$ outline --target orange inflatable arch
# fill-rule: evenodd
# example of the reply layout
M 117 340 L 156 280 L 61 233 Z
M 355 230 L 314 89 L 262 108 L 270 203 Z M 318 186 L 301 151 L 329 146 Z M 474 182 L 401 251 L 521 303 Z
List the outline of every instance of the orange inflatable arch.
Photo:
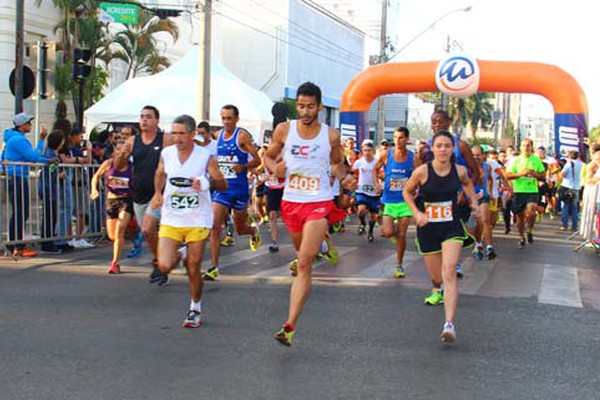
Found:
M 463 62 L 464 57 L 452 56 L 439 62 L 435 61 L 400 63 L 389 63 L 372 66 L 356 75 L 346 88 L 342 98 L 340 120 L 340 128 L 343 137 L 351 136 L 356 138 L 356 143 L 361 143 L 364 138 L 368 137 L 367 114 L 371 103 L 379 96 L 387 94 L 443 91 L 447 94 L 447 84 L 439 85 L 440 79 L 450 79 L 452 85 L 461 79 L 474 79 L 475 75 L 478 82 L 473 92 L 497 92 L 538 94 L 548 99 L 554 107 L 555 151 L 563 156 L 570 150 L 576 149 L 583 155 L 583 138 L 587 136 L 588 105 L 584 93 L 575 79 L 563 70 L 555 66 L 536 62 L 516 62 L 473 60 L 475 68 Z M 461 82 L 454 86 L 461 87 Z

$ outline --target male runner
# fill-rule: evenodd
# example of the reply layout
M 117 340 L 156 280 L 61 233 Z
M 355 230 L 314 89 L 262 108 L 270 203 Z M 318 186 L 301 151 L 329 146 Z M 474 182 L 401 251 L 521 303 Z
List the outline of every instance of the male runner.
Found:
M 366 216 L 370 213 L 368 236 L 368 241 L 371 242 L 374 240 L 373 230 L 376 223 L 380 205 L 380 196 L 376 189 L 378 178 L 374 171 L 376 165 L 378 161 L 375 157 L 375 150 L 373 142 L 369 139 L 365 139 L 362 144 L 362 149 L 363 157 L 356 161 L 352 167 L 352 171 L 358 176 L 358 186 L 356 192 L 356 203 L 358 207 L 358 215 L 360 222 L 358 233 L 360 235 L 364 234 L 366 230 Z
M 309 294 L 311 286 L 312 264 L 325 236 L 328 225 L 328 219 L 336 209 L 333 199 L 330 178 L 328 172 L 331 165 L 333 177 L 345 178 L 345 172 L 342 165 L 342 156 L 339 132 L 322 123 L 317 119 L 322 106 L 320 88 L 311 82 L 306 82 L 298 87 L 296 108 L 300 119 L 279 124 L 274 131 L 273 139 L 267 151 L 265 159 L 268 169 L 275 172 L 276 176 L 286 178 L 282 204 L 282 217 L 288 229 L 298 257 L 297 276 L 292 283 L 288 318 L 283 326 L 275 335 L 275 339 L 284 345 L 291 346 L 295 331 L 295 325 Z M 342 185 L 349 189 L 356 185 L 353 177 L 344 180 Z M 283 157 L 282 161 L 276 161 L 282 151 Z
M 394 277 L 399 278 L 405 277 L 405 269 L 403 265 L 403 258 L 406 247 L 406 234 L 412 214 L 403 197 L 403 188 L 414 170 L 417 160 L 414 153 L 406 148 L 409 138 L 409 129 L 401 126 L 394 131 L 394 147 L 382 153 L 373 171 L 373 178 L 376 179 L 378 193 L 382 190 L 377 179 L 380 169 L 384 168 L 385 181 L 383 191 L 384 214 L 383 219 L 382 236 L 389 238 L 396 238 L 397 264 L 394 270 Z
M 480 213 L 477 218 L 477 223 L 475 229 L 476 244 L 473 253 L 476 259 L 481 260 L 485 258 L 491 260 L 497 257 L 493 247 L 492 229 L 490 211 L 490 207 L 492 188 L 492 169 L 490 165 L 486 160 L 485 155 L 481 146 L 476 145 L 472 147 L 472 152 L 482 176 L 481 180 L 474 185 L 475 191 L 481 196 L 478 201 Z M 486 246 L 484 251 L 484 242 Z
M 175 118 L 172 124 L 172 134 L 175 145 L 163 149 L 155 176 L 155 192 L 150 205 L 154 209 L 161 207 L 162 216 L 159 234 L 159 267 L 162 274 L 167 275 L 176 265 L 178 256 L 177 251 L 182 242 L 187 244 L 187 273 L 189 282 L 191 299 L 189 311 L 183 323 L 184 328 L 197 328 L 201 324 L 201 302 L 203 283 L 201 272 L 201 264 L 204 247 L 213 221 L 210 193 L 210 183 L 206 176 L 208 172 L 216 190 L 223 190 L 227 187 L 215 160 L 208 151 L 194 144 L 196 124 L 194 119 L 186 114 Z
M 134 175 L 134 210 L 137 221 L 141 223 L 142 231 L 153 257 L 152 265 L 153 270 L 149 277 L 150 283 L 157 283 L 162 286 L 169 283 L 168 275 L 161 275 L 158 266 L 157 246 L 158 242 L 158 225 L 160 221 L 160 208 L 154 209 L 149 205 L 154 193 L 153 171 L 156 171 L 159 162 L 162 149 L 172 144 L 172 136 L 159 130 L 158 128 L 160 116 L 158 109 L 150 104 L 143 107 L 140 113 L 140 134 L 129 138 L 123 147 L 123 151 L 118 154 L 115 160 L 115 169 L 123 169 L 129 158 L 133 155 Z
M 229 209 L 233 209 L 235 230 L 240 235 L 250 235 L 250 249 L 257 250 L 260 245 L 260 232 L 258 226 L 250 226 L 247 221 L 247 209 L 249 198 L 248 170 L 257 167 L 261 162 L 249 132 L 236 126 L 239 119 L 239 109 L 233 105 L 224 105 L 221 110 L 223 128 L 220 133 L 217 143 L 217 160 L 222 174 L 227 181 L 228 187 L 227 191 L 214 193 L 213 201 L 214 221 L 210 239 L 212 266 L 204 275 L 205 280 L 214 280 L 218 277 L 219 271 L 220 239 L 221 227 L 228 217 Z
M 513 185 L 514 194 L 513 201 L 513 212 L 517 217 L 517 226 L 520 238 L 518 245 L 519 249 L 525 247 L 526 243 L 532 244 L 534 240 L 532 232 L 535 224 L 536 214 L 536 210 L 539 199 L 538 180 L 543 180 L 545 177 L 545 169 L 540 159 L 533 154 L 533 142 L 529 139 L 524 139 L 521 143 L 521 154 L 513 160 L 508 168 L 507 177 L 510 180 L 514 180 Z M 527 236 L 525 236 L 525 223 L 527 223 Z

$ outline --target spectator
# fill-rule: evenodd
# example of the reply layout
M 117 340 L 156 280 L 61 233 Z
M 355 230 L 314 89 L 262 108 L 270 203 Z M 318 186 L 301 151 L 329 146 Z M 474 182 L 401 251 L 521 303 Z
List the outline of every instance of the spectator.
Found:
M 44 205 L 44 211 L 42 225 L 42 238 L 49 238 L 55 235 L 55 229 L 58 218 L 58 179 L 64 179 L 65 175 L 64 171 L 59 172 L 57 164 L 51 164 L 42 169 L 40 177 L 38 181 L 38 194 Z M 43 153 L 44 156 L 50 159 L 59 159 L 58 151 L 63 145 L 65 140 L 62 131 L 54 131 L 47 137 L 47 146 Z M 41 251 L 49 253 L 62 253 L 54 241 L 46 241 L 41 243 Z
M 6 168 L 8 191 L 11 213 L 8 236 L 9 241 L 23 241 L 23 228 L 29 217 L 30 210 L 29 197 L 29 167 L 22 165 L 14 165 L 8 164 Z M 5 149 L 2 156 L 3 162 L 27 162 L 48 163 L 50 159 L 41 155 L 40 150 L 43 146 L 43 139 L 46 133 L 41 136 L 38 151 L 34 150 L 25 135 L 31 131 L 31 121 L 35 118 L 23 113 L 19 113 L 13 117 L 14 127 L 4 132 Z M 16 256 L 27 257 L 35 257 L 37 253 L 26 248 L 25 244 L 19 244 L 12 246 L 7 246 Z
M 82 237 L 85 229 L 86 214 L 89 216 L 89 198 L 86 194 L 90 192 L 90 180 L 89 171 L 83 166 L 91 165 L 91 158 L 92 150 L 89 141 L 84 140 L 82 130 L 75 126 L 70 133 L 71 147 L 70 151 L 74 164 L 78 164 L 73 170 L 74 173 L 72 182 L 73 188 L 73 210 L 77 220 L 77 233 L 78 238 L 74 238 L 69 244 L 76 248 L 89 248 L 94 246 Z
M 108 142 L 104 151 L 104 160 L 112 159 L 112 155 L 116 146 L 116 143 L 122 138 L 120 132 L 116 130 L 110 132 Z
M 579 192 L 581 188 L 581 175 L 583 167 L 583 163 L 578 158 L 580 154 L 576 151 L 570 151 L 568 155 L 568 159 L 565 164 L 560 175 L 562 177 L 562 181 L 557 193 L 559 200 L 563 203 L 562 212 L 562 223 L 561 230 L 566 230 L 568 226 L 569 217 L 571 217 L 572 223 L 572 231 L 578 231 Z

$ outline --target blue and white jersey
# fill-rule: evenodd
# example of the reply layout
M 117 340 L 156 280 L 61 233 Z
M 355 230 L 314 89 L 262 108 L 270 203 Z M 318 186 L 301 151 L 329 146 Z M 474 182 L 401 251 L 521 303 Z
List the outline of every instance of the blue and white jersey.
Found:
M 414 169 L 414 154 L 412 151 L 408 151 L 408 158 L 403 162 L 397 162 L 394 157 L 394 148 L 388 149 L 387 163 L 385 167 L 385 181 L 382 202 L 385 204 L 392 204 L 404 202 L 403 195 L 403 190 Z
M 238 174 L 234 171 L 233 167 L 237 164 L 247 164 L 249 154 L 240 148 L 239 143 L 240 128 L 238 126 L 230 139 L 225 139 L 225 130 L 220 131 L 217 143 L 217 159 L 221 173 L 227 181 L 229 187 L 228 192 L 248 191 L 248 182 L 247 173 L 245 170 Z

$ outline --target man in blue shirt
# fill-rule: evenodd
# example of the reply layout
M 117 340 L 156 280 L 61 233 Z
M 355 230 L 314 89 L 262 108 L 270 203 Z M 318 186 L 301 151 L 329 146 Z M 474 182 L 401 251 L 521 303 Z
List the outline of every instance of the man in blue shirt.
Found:
M 23 113 L 19 113 L 13 117 L 13 128 L 5 130 L 4 135 L 5 148 L 2 157 L 3 162 L 7 162 L 6 170 L 9 201 L 11 209 L 11 217 L 9 223 L 8 237 L 9 241 L 23 241 L 23 228 L 29 217 L 30 208 L 29 199 L 29 165 L 16 165 L 11 163 L 48 163 L 50 159 L 41 155 L 40 149 L 43 149 L 43 140 L 38 145 L 38 151 L 34 150 L 25 136 L 30 131 L 32 126 L 31 121 L 35 118 Z M 16 256 L 27 257 L 35 257 L 37 253 L 26 248 L 24 244 L 19 244 L 8 247 Z
M 572 232 L 578 231 L 577 223 L 578 225 L 579 192 L 581 188 L 581 176 L 583 168 L 583 162 L 578 160 L 579 154 L 577 151 L 570 151 L 568 155 L 568 159 L 562 170 L 561 175 L 562 179 L 561 186 L 558 191 L 559 200 L 563 202 L 562 215 L 562 223 L 561 230 L 566 230 L 568 227 L 569 216 L 572 220 Z

